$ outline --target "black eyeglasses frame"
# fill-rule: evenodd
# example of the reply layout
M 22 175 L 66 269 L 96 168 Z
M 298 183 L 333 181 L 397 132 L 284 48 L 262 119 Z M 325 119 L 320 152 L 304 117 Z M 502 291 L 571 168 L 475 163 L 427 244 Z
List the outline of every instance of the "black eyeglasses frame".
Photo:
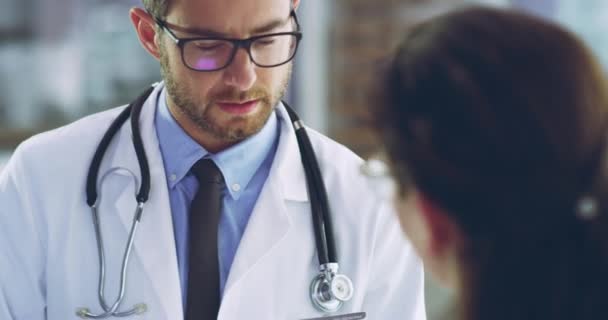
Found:
M 167 33 L 172 40 L 177 45 L 180 50 L 182 61 L 185 66 L 191 70 L 199 72 L 215 72 L 227 68 L 233 61 L 239 48 L 245 49 L 249 56 L 251 62 L 253 62 L 256 66 L 264 68 L 271 68 L 280 66 L 290 62 L 295 56 L 298 50 L 299 44 L 303 37 L 295 10 L 291 10 L 289 17 L 294 19 L 296 27 L 296 31 L 288 32 L 283 32 L 263 34 L 243 39 L 223 37 L 208 36 L 202 37 L 179 38 L 175 34 L 169 27 L 167 22 L 155 16 L 148 12 L 159 28 Z M 188 42 L 197 41 L 201 40 L 214 40 L 227 41 L 233 43 L 233 50 L 227 62 L 222 66 L 214 69 L 202 70 L 191 67 L 185 60 L 184 47 Z M 264 65 L 260 64 L 255 61 L 251 52 L 251 47 L 252 43 L 260 39 L 283 35 L 290 35 L 295 37 L 296 41 L 293 53 L 286 61 L 272 65 Z

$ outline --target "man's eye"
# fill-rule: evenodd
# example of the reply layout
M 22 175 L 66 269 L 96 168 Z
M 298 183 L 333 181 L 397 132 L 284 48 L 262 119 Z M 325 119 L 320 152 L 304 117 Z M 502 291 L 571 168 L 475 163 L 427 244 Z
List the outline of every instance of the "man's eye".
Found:
M 265 46 L 274 44 L 277 41 L 273 38 L 269 38 L 267 39 L 260 39 L 256 41 L 256 45 L 260 45 Z
M 205 50 L 211 50 L 220 49 L 222 46 L 222 44 L 196 44 L 196 46 L 198 49 Z
M 210 51 L 211 50 L 220 50 L 230 45 L 223 41 L 202 40 L 204 41 L 196 41 L 192 42 L 192 45 L 196 48 L 200 50 Z

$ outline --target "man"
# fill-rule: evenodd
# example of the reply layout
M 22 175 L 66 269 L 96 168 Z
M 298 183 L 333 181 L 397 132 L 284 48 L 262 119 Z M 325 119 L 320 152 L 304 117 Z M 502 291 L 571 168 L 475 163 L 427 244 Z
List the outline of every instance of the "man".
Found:
M 300 0 L 144 0 L 146 9 L 132 8 L 130 16 L 144 49 L 159 60 L 164 81 L 146 95 L 134 128 L 128 123 L 118 127 L 101 158 L 92 159 L 106 131 L 124 107 L 93 115 L 62 128 L 31 138 L 19 147 L 0 177 L 0 319 L 62 319 L 123 316 L 146 319 L 308 319 L 339 315 L 353 319 L 424 319 L 422 266 L 401 233 L 390 206 L 374 196 L 360 171 L 361 160 L 347 149 L 313 131 L 308 131 L 328 195 L 337 246 L 338 273 L 350 277 L 353 287 L 344 279 L 329 273 L 334 294 L 345 296 L 320 307 L 311 299 L 311 282 L 319 273 L 319 258 L 312 215 L 316 192 L 310 193 L 296 134 L 281 99 L 287 85 L 299 39 L 299 27 L 295 12 Z M 134 149 L 140 137 L 146 156 Z M 354 287 L 352 299 L 346 297 Z

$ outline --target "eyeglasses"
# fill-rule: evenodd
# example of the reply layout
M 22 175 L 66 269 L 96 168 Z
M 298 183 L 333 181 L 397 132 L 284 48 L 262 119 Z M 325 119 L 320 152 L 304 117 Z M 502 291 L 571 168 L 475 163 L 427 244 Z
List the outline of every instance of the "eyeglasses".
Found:
M 231 64 L 239 48 L 245 49 L 253 63 L 257 66 L 267 68 L 276 67 L 287 63 L 292 60 L 295 55 L 302 36 L 296 14 L 292 10 L 289 17 L 294 19 L 296 26 L 296 32 L 283 32 L 259 35 L 244 39 L 239 39 L 215 37 L 178 38 L 169 28 L 166 22 L 153 16 L 157 25 L 168 34 L 180 49 L 183 62 L 187 67 L 195 71 L 209 72 L 223 69 Z

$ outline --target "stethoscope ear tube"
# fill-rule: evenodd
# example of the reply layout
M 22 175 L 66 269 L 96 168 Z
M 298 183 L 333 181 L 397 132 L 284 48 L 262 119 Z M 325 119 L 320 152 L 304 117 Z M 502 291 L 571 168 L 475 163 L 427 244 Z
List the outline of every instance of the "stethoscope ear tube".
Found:
M 313 183 L 307 183 L 307 188 L 309 193 L 314 229 L 313 227 L 318 255 L 319 265 L 324 265 L 329 263 L 328 247 L 325 226 L 323 222 L 323 218 L 322 209 L 318 195 Z M 304 166 L 307 181 L 312 181 L 312 177 L 311 168 Z M 307 161 L 308 155 L 306 149 L 302 147 L 301 153 L 302 161 Z
M 313 222 L 315 225 L 315 234 L 319 256 L 319 262 L 321 266 L 330 263 L 337 263 L 337 256 L 333 228 L 325 185 L 322 179 L 320 169 L 311 143 L 303 124 L 295 112 L 284 102 L 283 102 L 294 126 L 303 164 L 307 178 L 307 183 L 312 206 L 319 206 L 313 208 Z
M 91 207 L 95 205 L 98 195 L 96 183 L 102 159 L 113 137 L 127 120 L 131 115 L 131 123 L 134 131 L 133 133 L 134 147 L 140 164 L 140 168 L 142 176 L 142 182 L 137 197 L 138 202 L 146 202 L 148 198 L 150 187 L 150 177 L 149 168 L 139 129 L 139 125 L 138 120 L 143 104 L 155 87 L 150 87 L 120 113 L 118 117 L 113 121 L 101 140 L 97 149 L 94 154 L 87 176 L 86 187 L 87 204 Z
M 91 208 L 95 205 L 98 196 L 96 184 L 102 159 L 112 139 L 115 134 L 130 115 L 131 105 L 130 105 L 122 111 L 117 118 L 113 121 L 108 129 L 105 133 L 95 152 L 87 175 L 86 188 L 87 203 Z
M 148 200 L 150 188 L 150 170 L 141 134 L 139 121 L 142 108 L 139 108 L 133 108 L 133 112 L 130 118 L 133 131 L 139 133 L 132 135 L 133 142 L 137 158 L 140 165 L 141 176 L 142 178 L 140 190 L 137 196 L 138 203 L 144 203 Z M 145 102 L 145 101 L 155 88 L 150 86 L 135 102 L 135 105 L 142 106 Z
M 298 133 L 303 137 L 301 140 L 303 147 L 308 151 L 304 154 L 308 159 L 310 166 L 311 166 L 310 171 L 312 180 L 315 187 L 319 203 L 322 209 L 320 213 L 323 217 L 323 228 L 325 235 L 328 253 L 328 263 L 337 263 L 337 255 L 334 236 L 332 220 L 331 218 L 329 204 L 327 193 L 317 160 L 314 151 L 307 133 L 303 127 Z

